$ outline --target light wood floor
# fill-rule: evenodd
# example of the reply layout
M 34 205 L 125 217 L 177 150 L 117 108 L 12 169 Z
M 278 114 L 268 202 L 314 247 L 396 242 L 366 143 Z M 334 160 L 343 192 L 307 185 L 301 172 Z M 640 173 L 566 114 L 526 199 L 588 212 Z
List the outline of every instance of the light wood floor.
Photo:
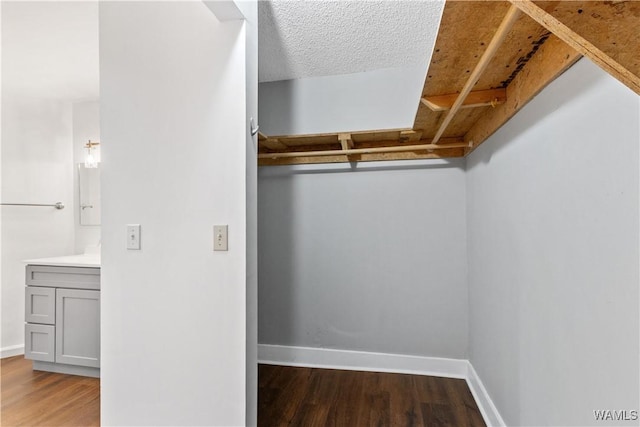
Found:
M 3 427 L 24 426 L 100 426 L 100 379 L 36 371 L 32 371 L 32 363 L 21 356 L 10 357 L 2 360 L 0 365 L 1 371 L 1 408 L 0 423 Z
M 477 406 L 464 380 L 411 375 L 331 370 L 260 365 L 259 370 L 259 427 L 294 426 L 306 427 L 321 426 L 348 427 L 373 426 L 392 426 L 485 427 Z M 99 379 L 68 375 L 32 371 L 31 362 L 19 356 L 1 360 L 1 425 L 5 427 L 20 426 L 98 426 L 100 421 L 100 396 Z

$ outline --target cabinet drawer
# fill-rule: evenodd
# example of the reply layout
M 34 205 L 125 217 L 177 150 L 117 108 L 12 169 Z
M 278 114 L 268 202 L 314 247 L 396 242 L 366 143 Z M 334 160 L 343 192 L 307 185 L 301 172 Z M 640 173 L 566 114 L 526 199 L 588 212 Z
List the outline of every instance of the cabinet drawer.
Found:
M 30 324 L 25 324 L 25 358 L 38 361 L 55 362 L 55 326 L 50 325 Z
M 100 268 L 70 267 L 28 265 L 26 268 L 26 286 L 54 287 L 82 289 L 100 289 Z
M 25 321 L 29 323 L 46 324 L 55 325 L 55 288 L 37 287 L 25 287 Z
M 56 344 L 55 362 L 90 367 L 99 367 L 100 347 L 100 291 L 68 289 L 56 289 Z

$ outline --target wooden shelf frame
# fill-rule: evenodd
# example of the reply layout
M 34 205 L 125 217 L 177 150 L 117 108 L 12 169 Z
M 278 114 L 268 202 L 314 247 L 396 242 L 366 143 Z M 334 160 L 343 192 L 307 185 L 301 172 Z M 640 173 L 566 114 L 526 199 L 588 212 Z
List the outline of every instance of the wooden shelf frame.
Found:
M 259 136 L 259 165 L 319 163 L 461 157 L 468 155 L 486 140 L 542 90 L 584 55 L 640 95 L 640 55 L 632 52 L 640 52 L 640 2 L 577 0 L 543 1 L 520 0 L 486 1 L 465 1 L 447 0 L 433 54 L 413 127 L 409 129 L 399 129 L 303 135 Z M 469 31 L 470 26 L 476 26 L 474 31 Z
M 464 101 L 487 67 L 497 51 L 502 44 L 514 24 L 519 17 L 521 12 L 518 8 L 512 5 L 507 12 L 491 41 L 473 71 L 470 75 L 451 108 L 447 112 L 444 118 L 440 123 L 432 143 L 437 144 L 448 126 L 461 107 Z
M 465 98 L 459 109 L 470 108 L 476 108 L 486 106 L 490 106 L 494 107 L 506 102 L 506 88 L 493 89 L 470 92 Z M 421 98 L 421 103 L 433 111 L 446 111 L 451 109 L 458 97 L 459 93 L 438 95 Z
M 279 152 L 259 154 L 258 159 L 273 159 L 303 157 L 317 157 L 337 155 L 352 155 L 363 154 L 386 153 L 408 152 L 417 151 L 430 151 L 457 148 L 468 148 L 469 144 L 464 142 L 450 143 L 444 144 L 426 144 L 398 146 L 391 146 L 372 148 L 359 148 L 361 149 L 350 148 L 339 150 L 306 151 L 294 152 Z

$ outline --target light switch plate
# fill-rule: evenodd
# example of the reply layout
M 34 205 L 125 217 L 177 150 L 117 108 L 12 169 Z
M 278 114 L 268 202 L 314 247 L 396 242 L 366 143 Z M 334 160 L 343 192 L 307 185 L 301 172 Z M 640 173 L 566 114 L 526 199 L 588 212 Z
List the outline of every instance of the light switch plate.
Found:
M 140 224 L 127 224 L 127 250 L 140 250 L 141 246 L 140 234 L 141 228 Z
M 228 225 L 214 225 L 214 251 L 228 251 Z

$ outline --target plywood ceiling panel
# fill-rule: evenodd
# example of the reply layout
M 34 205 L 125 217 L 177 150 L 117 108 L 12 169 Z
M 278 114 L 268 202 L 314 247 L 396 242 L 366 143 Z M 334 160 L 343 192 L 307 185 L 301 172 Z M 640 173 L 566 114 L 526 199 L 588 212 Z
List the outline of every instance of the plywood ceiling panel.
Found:
M 637 76 L 640 75 L 640 26 L 640 1 L 556 1 L 552 2 L 538 2 L 536 3 L 567 26 L 578 31 L 581 35 Z
M 467 155 L 490 136 L 544 88 L 580 58 L 580 53 L 551 32 L 552 26 L 544 21 L 544 27 L 507 1 L 456 1 L 448 0 L 445 7 L 434 51 L 422 93 L 423 97 L 456 94 L 463 89 L 503 21 L 513 23 L 508 29 L 498 48 L 471 89 L 476 98 L 484 94 L 476 91 L 499 88 L 503 99 L 485 99 L 483 106 L 463 107 L 457 111 L 453 105 L 453 116 L 436 145 L 432 143 L 448 111 L 434 111 L 421 102 L 417 109 L 416 118 L 412 129 L 341 134 L 277 137 L 292 148 L 285 149 L 271 149 L 262 143 L 259 158 L 260 165 L 456 157 Z M 605 60 L 620 65 L 625 73 L 631 75 L 632 87 L 640 72 L 640 2 L 628 1 L 541 1 L 535 3 L 544 15 L 554 17 L 569 28 L 568 32 L 579 34 L 608 56 Z M 317 151 L 321 145 L 335 151 L 320 157 L 319 153 L 292 157 L 291 151 Z M 371 147 L 375 152 L 353 154 L 353 149 L 360 150 Z M 579 51 L 589 56 L 592 48 L 584 48 Z M 287 152 L 286 158 L 279 158 L 277 154 Z M 507 11 L 516 21 L 506 19 Z

